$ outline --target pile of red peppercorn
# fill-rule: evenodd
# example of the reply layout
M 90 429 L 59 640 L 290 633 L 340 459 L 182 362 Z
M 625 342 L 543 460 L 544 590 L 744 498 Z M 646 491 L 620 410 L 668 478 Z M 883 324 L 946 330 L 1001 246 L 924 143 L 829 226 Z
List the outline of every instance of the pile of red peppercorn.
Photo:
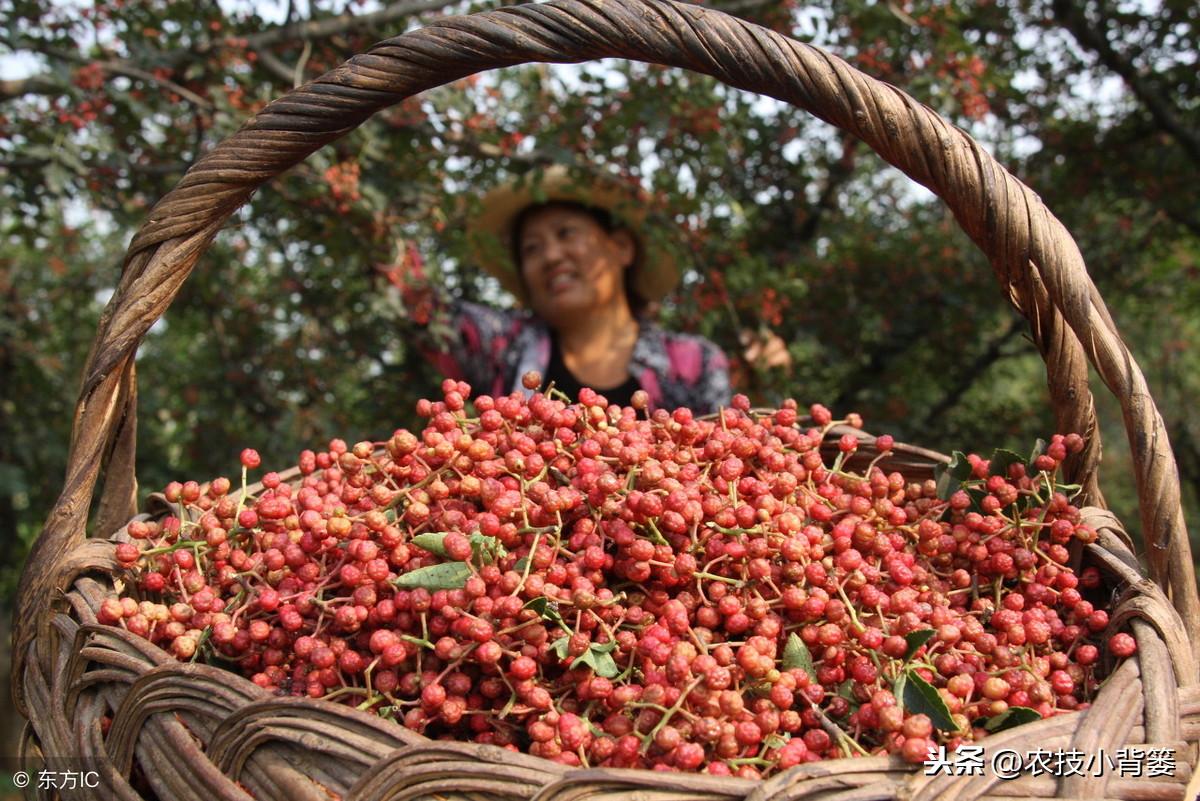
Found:
M 913 483 L 887 468 L 891 437 L 876 439 L 877 458 L 861 473 L 843 466 L 860 441 L 848 434 L 828 464 L 819 447 L 836 420 L 818 404 L 802 424 L 794 401 L 768 413 L 753 411 L 742 395 L 714 419 L 695 419 L 688 409 L 646 411 L 643 394 L 624 409 L 585 389 L 575 404 L 552 390 L 470 401 L 467 385 L 447 380 L 441 401 L 418 404 L 429 425 L 419 434 L 400 429 L 385 443 L 332 441 L 325 452 L 303 451 L 294 480 L 267 472 L 257 493 L 245 492 L 246 470 L 260 467 L 257 453 L 245 450 L 241 491 L 227 479 L 170 484 L 165 493 L 179 514 L 130 526 L 116 556 L 126 567 L 127 596 L 105 601 L 99 619 L 147 638 L 182 659 L 224 664 L 269 690 L 343 702 L 383 715 L 430 737 L 489 743 L 574 765 L 652 768 L 757 777 L 807 761 L 886 751 L 921 762 L 934 744 L 957 746 L 994 730 L 1085 706 L 1094 690 L 1107 614 L 1087 599 L 1101 579 L 1095 569 L 1070 570 L 1072 548 L 1096 539 L 1055 477 L 1060 462 L 1083 445 L 1078 435 L 1058 436 L 1027 460 L 1001 451 L 988 460 L 960 455 L 940 479 Z M 1125 658 L 1137 648 L 1131 636 L 1115 634 L 1108 653 Z

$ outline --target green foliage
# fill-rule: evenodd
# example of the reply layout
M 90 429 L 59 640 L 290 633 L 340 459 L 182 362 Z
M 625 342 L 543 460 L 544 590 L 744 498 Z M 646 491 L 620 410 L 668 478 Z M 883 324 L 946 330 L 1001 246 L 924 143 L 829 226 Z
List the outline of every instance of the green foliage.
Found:
M 904 636 L 907 644 L 904 660 L 909 661 L 924 644 L 937 633 L 932 629 L 923 629 L 910 632 Z
M 610 653 L 616 649 L 616 642 L 608 642 L 606 643 L 591 643 L 587 649 L 571 663 L 571 669 L 576 669 L 583 665 L 591 668 L 598 677 L 611 678 L 618 676 L 621 671 Z M 562 639 L 569 641 L 568 637 Z
M 782 665 L 785 670 L 803 669 L 813 681 L 817 681 L 817 676 L 811 653 L 808 647 L 794 631 L 789 636 L 785 648 L 782 661 Z
M 470 566 L 463 562 L 447 562 L 424 567 L 402 574 L 391 581 L 396 587 L 405 588 L 422 588 L 430 591 L 456 589 L 462 588 L 471 574 Z
M 1015 706 L 998 715 L 988 719 L 984 727 L 989 732 L 993 733 L 1034 721 L 1040 720 L 1041 716 L 1037 711 L 1027 707 Z
M 894 694 L 906 710 L 916 714 L 926 714 L 936 728 L 945 732 L 955 732 L 958 728 L 952 718 L 950 711 L 939 691 L 923 678 L 917 670 L 909 668 L 899 678 L 893 688 Z
M 330 439 L 381 439 L 412 420 L 413 401 L 434 391 L 439 377 L 409 344 L 412 329 L 389 278 L 403 279 L 402 242 L 415 244 L 440 282 L 469 298 L 508 303 L 468 259 L 460 231 L 481 190 L 537 161 L 575 156 L 643 181 L 691 258 L 682 287 L 660 310 L 666 324 L 708 335 L 732 355 L 738 387 L 762 403 L 794 397 L 865 415 L 869 429 L 942 450 L 1022 449 L 1053 430 L 1042 361 L 1023 336 L 1026 324 L 1004 303 L 987 263 L 939 203 L 852 139 L 785 105 L 725 87 L 704 76 L 638 63 L 607 61 L 563 69 L 530 64 L 464 80 L 399 103 L 265 187 L 230 222 L 139 351 L 139 477 L 146 492 L 175 479 L 231 474 L 241 447 L 257 447 L 268 466 L 285 466 L 299 450 Z M 167 1 L 75 5 L 25 0 L 0 10 L 0 52 L 25 55 L 36 75 L 0 98 L 0 232 L 0 534 L 7 565 L 16 565 L 61 488 L 78 377 L 103 303 L 117 279 L 122 245 L 189 165 L 271 99 L 406 27 L 472 9 L 459 2 L 414 17 L 314 0 L 310 18 L 329 25 L 311 38 L 250 8 Z M 1200 201 L 1193 177 L 1200 160 L 1197 22 L 1192 4 L 1166 1 L 1157 12 L 1093 2 L 816 3 L 717 2 L 711 3 L 815 43 L 913 94 L 971 132 L 1036 191 L 1072 231 L 1161 408 L 1178 455 L 1192 520 L 1200 487 L 1200 421 L 1192 411 L 1200 377 Z M 1119 409 L 1097 391 L 1105 440 L 1104 491 L 1120 517 L 1136 532 L 1137 514 Z M 784 338 L 794 364 L 764 369 L 743 359 L 743 336 L 768 331 Z

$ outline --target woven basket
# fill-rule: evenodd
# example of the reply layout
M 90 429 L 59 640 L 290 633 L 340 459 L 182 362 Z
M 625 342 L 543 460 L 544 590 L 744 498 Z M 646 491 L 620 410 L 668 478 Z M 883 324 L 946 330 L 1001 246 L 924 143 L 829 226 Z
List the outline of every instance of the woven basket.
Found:
M 717 799 L 1068 798 L 1177 799 L 1195 797 L 1196 742 L 1200 737 L 1200 612 L 1173 454 L 1142 375 L 1117 332 L 1071 237 L 1034 194 L 995 162 L 973 139 L 894 87 L 871 79 L 831 55 L 727 15 L 669 0 L 553 0 L 453 18 L 390 40 L 273 103 L 197 163 L 155 208 L 129 246 L 119 287 L 103 315 L 83 378 L 65 486 L 22 573 L 14 631 L 14 693 L 19 711 L 28 718 L 23 757 L 85 757 L 99 773 L 99 787 L 62 794 L 88 799 L 142 799 L 133 782 L 164 799 L 416 799 Z M 963 228 L 988 256 L 1006 296 L 1030 322 L 1033 340 L 1044 357 L 1058 430 L 1084 433 L 1089 447 L 1066 464 L 1068 479 L 1083 486 L 1086 522 L 1101 534 L 1080 556 L 1101 569 L 1114 594 L 1112 629 L 1130 629 L 1140 650 L 1109 677 L 1091 708 L 1011 729 L 986 739 L 987 749 L 1077 749 L 1089 755 L 1135 746 L 1173 749 L 1175 776 L 1133 780 L 1108 769 L 1099 776 L 1026 775 L 1009 782 L 992 775 L 926 777 L 909 765 L 881 757 L 821 762 L 794 768 L 763 782 L 628 770 L 574 769 L 492 747 L 427 740 L 388 721 L 330 702 L 278 697 L 213 666 L 180 663 L 147 641 L 96 623 L 98 603 L 113 590 L 114 544 L 135 512 L 136 346 L 169 304 L 222 223 L 261 185 L 385 108 L 413 94 L 482 70 L 534 61 L 571 62 L 619 56 L 694 70 L 734 86 L 788 101 L 861 138 L 889 162 L 943 198 Z M 1095 475 L 1101 452 L 1087 376 L 1089 361 L 1121 404 L 1131 448 L 1151 578 L 1143 577 L 1119 522 L 1104 510 Z M 87 537 L 88 510 L 102 466 L 106 476 L 91 539 Z M 919 472 L 938 457 L 913 449 L 910 467 Z M 111 710 L 111 730 L 102 736 L 100 719 Z

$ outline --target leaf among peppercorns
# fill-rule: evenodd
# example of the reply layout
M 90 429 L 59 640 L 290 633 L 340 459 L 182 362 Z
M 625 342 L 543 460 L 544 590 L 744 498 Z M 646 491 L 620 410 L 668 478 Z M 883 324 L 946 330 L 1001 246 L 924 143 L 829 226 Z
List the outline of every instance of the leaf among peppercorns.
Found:
M 1012 451 L 1005 449 L 996 449 L 989 461 L 989 474 L 1000 476 L 1005 478 L 1009 478 L 1009 468 L 1016 463 L 1026 467 L 1032 461 L 1028 462 L 1024 457 Z
M 989 732 L 993 733 L 1041 719 L 1037 711 L 1027 707 L 1017 706 L 1012 706 L 1004 712 L 988 719 L 983 728 Z
M 910 632 L 904 635 L 907 643 L 907 648 L 904 657 L 904 661 L 908 662 L 926 642 L 936 634 L 935 629 L 918 629 Z
M 810 651 L 807 646 L 799 636 L 793 632 L 789 636 L 783 652 L 782 665 L 785 670 L 802 669 L 808 674 L 813 682 L 818 682 L 817 674 Z
M 409 588 L 422 588 L 428 590 L 446 590 L 462 588 L 471 574 L 470 567 L 464 562 L 449 562 L 425 567 L 398 576 L 393 582 L 396 587 Z
M 530 609 L 539 615 L 542 619 L 552 623 L 566 631 L 571 631 L 566 626 L 560 614 L 558 604 L 543 596 L 539 596 L 526 603 L 523 608 Z
M 915 714 L 924 714 L 928 716 L 935 727 L 942 731 L 953 732 L 958 730 L 949 709 L 940 693 L 915 670 L 910 668 L 901 675 L 894 686 L 893 692 L 896 698 L 902 702 L 905 709 Z
M 592 642 L 586 651 L 575 659 L 570 666 L 572 670 L 582 665 L 590 666 L 596 675 L 606 678 L 613 678 L 620 674 L 620 669 L 610 653 L 616 648 L 617 642 L 597 643 Z
M 952 460 L 948 465 L 939 464 L 934 466 L 934 474 L 937 486 L 937 497 L 943 500 L 948 500 L 972 474 L 971 467 L 966 455 L 959 451 L 954 451 Z
M 412 544 L 424 550 L 443 558 L 447 558 L 447 552 L 444 543 L 447 532 L 425 532 L 416 536 L 411 539 Z

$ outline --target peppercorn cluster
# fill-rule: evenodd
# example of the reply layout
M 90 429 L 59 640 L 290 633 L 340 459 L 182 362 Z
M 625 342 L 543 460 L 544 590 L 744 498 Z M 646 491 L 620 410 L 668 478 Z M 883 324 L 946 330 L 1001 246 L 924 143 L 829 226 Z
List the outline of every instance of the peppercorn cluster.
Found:
M 441 401 L 419 403 L 424 431 L 397 430 L 385 443 L 332 441 L 327 449 L 300 453 L 297 470 L 262 475 L 260 489 L 246 491 L 247 473 L 261 467 L 257 452 L 244 450 L 241 490 L 228 479 L 170 484 L 164 494 L 177 514 L 131 523 L 115 554 L 125 567 L 126 593 L 101 604 L 99 622 L 124 627 L 184 659 L 224 664 L 268 690 L 351 704 L 433 737 L 489 743 L 573 765 L 646 768 L 758 777 L 808 761 L 889 752 L 919 763 L 939 743 L 953 748 L 1008 726 L 1086 706 L 1108 657 L 1130 656 L 1137 646 L 1129 634 L 1109 632 L 1096 569 L 1072 570 L 1080 547 L 1096 538 L 1056 476 L 1061 462 L 1084 444 L 1078 435 L 1057 436 L 1030 458 L 961 456 L 938 480 L 911 482 L 888 468 L 892 438 L 870 439 L 877 457 L 855 471 L 846 466 L 863 439 L 847 433 L 828 457 L 820 448 L 834 424 L 862 425 L 814 404 L 802 420 L 795 401 L 771 411 L 753 410 L 743 395 L 713 418 L 698 419 L 687 409 L 647 411 L 643 392 L 623 409 L 587 389 L 573 402 L 527 375 L 530 396 L 474 397 L 462 382 L 445 381 Z

